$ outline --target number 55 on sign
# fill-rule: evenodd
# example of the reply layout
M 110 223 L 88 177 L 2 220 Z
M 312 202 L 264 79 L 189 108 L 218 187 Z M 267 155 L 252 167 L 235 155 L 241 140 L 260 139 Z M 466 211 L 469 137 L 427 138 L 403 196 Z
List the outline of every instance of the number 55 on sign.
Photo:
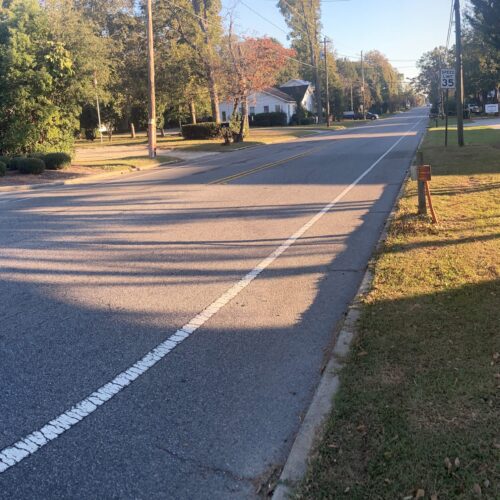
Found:
M 441 72 L 441 88 L 444 89 L 455 89 L 455 70 L 453 69 L 442 69 Z

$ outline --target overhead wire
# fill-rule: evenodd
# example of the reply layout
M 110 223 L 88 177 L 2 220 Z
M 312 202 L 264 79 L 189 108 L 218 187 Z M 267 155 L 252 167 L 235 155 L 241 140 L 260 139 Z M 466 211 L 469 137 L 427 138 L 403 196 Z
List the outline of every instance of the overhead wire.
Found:
M 184 11 L 189 14 L 199 19 L 200 19 L 206 23 L 213 26 L 213 23 L 208 21 L 208 20 L 187 9 L 186 8 L 175 3 L 171 0 L 166 0 L 166 2 L 179 9 Z M 310 67 L 315 67 L 312 65 L 304 62 L 290 56 L 285 56 L 286 59 L 291 60 L 300 64 Z M 244 40 L 245 38 L 240 35 L 236 34 L 235 34 L 239 39 Z

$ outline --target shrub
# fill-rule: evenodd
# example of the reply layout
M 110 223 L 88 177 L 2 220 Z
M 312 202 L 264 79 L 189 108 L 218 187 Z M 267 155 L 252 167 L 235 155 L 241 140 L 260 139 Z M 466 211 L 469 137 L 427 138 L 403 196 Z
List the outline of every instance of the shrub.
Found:
M 18 170 L 19 168 L 19 164 L 27 158 L 21 157 L 15 157 L 10 159 L 8 166 L 10 170 Z
M 211 139 L 216 138 L 221 136 L 221 126 L 213 122 L 201 122 L 203 123 L 183 125 L 182 128 L 182 136 L 186 139 Z
M 307 117 L 300 119 L 299 125 L 312 125 L 316 124 L 316 119 L 313 117 Z
M 7 167 L 5 163 L 0 161 L 0 177 L 5 176 L 6 173 Z
M 45 164 L 43 160 L 36 158 L 17 158 L 12 160 L 12 161 L 16 160 L 17 167 L 20 173 L 25 174 L 41 174 L 45 169 Z
M 85 129 L 84 133 L 85 135 L 85 139 L 87 140 L 94 141 L 96 137 L 96 130 L 92 128 L 93 129 Z
M 57 170 L 65 168 L 71 164 L 71 157 L 68 153 L 58 152 L 60 153 L 54 152 L 56 153 L 47 153 L 41 158 L 44 162 L 47 169 L 52 170 Z
M 252 116 L 251 126 L 261 127 L 282 126 L 286 126 L 288 123 L 288 119 L 286 113 L 282 112 L 272 112 L 268 113 L 261 113 L 253 115 Z
M 11 158 L 6 156 L 0 156 L 0 162 L 4 164 L 8 170 L 10 168 L 10 164 Z

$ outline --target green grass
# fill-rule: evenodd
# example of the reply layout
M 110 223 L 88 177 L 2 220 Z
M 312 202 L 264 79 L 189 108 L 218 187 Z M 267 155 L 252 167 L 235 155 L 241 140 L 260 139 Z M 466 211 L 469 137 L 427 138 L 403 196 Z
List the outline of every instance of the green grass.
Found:
M 164 148 L 180 149 L 187 151 L 227 152 L 233 150 L 256 145 L 269 144 L 289 141 L 297 138 L 310 136 L 315 134 L 314 128 L 305 127 L 275 127 L 271 128 L 253 128 L 244 143 L 233 143 L 229 145 L 224 145 L 222 139 L 208 140 L 186 140 L 177 135 L 169 135 L 165 137 L 157 137 L 158 148 Z M 106 140 L 101 144 L 99 140 L 92 142 L 81 140 L 77 142 L 77 147 L 82 148 L 93 148 L 113 146 L 130 146 L 143 144 L 147 144 L 147 138 L 145 134 L 141 133 L 133 139 L 128 134 L 115 134 L 111 142 Z
M 415 498 L 424 491 L 425 498 L 456 499 L 483 498 L 500 499 L 500 358 L 500 148 L 500 130 L 466 130 L 466 149 L 452 144 L 446 151 L 442 148 L 443 130 L 430 129 L 422 148 L 425 161 L 433 166 L 432 192 L 440 223 L 433 226 L 427 218 L 417 217 L 415 182 L 408 183 L 385 244 L 375 262 L 373 290 L 365 297 L 359 326 L 360 333 L 346 368 L 341 374 L 342 384 L 320 445 L 307 475 L 296 493 L 296 498 L 396 499 Z
M 158 156 L 152 160 L 147 156 L 136 156 L 134 157 L 130 157 L 118 159 L 96 160 L 79 161 L 77 166 L 81 166 L 95 169 L 97 171 L 131 171 L 139 167 L 153 167 L 157 165 L 175 160 L 176 159 L 166 156 Z

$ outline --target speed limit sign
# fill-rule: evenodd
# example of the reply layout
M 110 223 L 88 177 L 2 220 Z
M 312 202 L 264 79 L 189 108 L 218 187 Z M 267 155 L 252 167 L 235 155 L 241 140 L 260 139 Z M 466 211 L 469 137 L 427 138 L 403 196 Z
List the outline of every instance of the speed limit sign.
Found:
M 455 82 L 456 84 L 455 75 L 455 70 L 453 69 L 441 69 L 441 88 L 444 89 L 455 89 Z

